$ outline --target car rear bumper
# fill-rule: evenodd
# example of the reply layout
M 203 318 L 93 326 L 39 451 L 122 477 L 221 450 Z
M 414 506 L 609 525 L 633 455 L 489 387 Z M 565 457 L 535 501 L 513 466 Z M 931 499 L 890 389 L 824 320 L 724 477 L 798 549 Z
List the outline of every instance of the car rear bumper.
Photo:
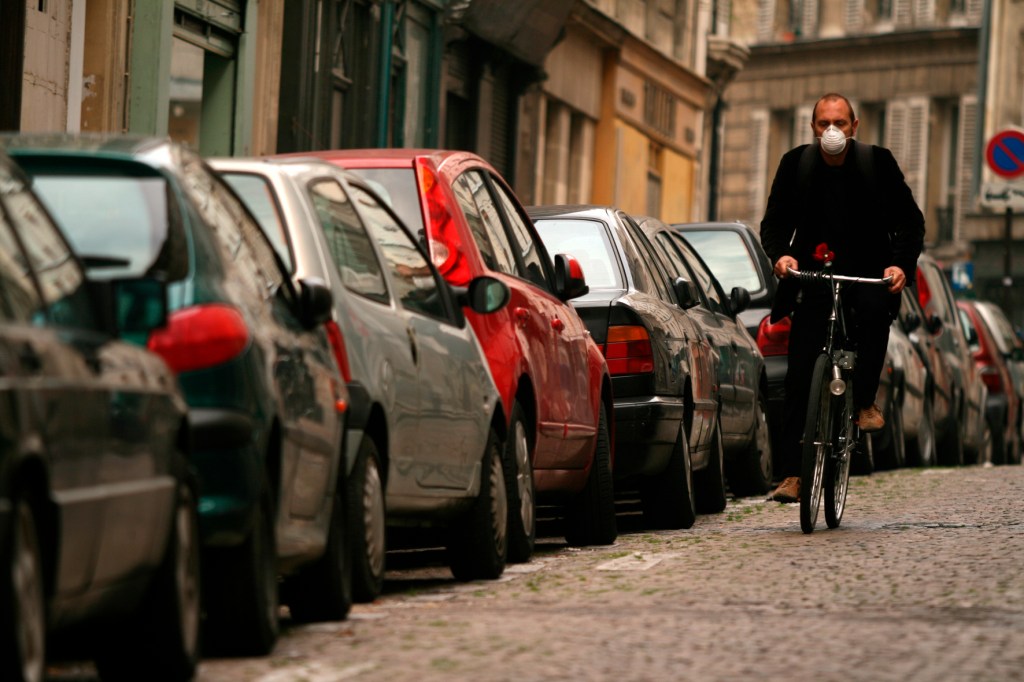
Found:
M 264 462 L 255 439 L 257 430 L 252 418 L 242 412 L 213 408 L 194 408 L 189 411 L 192 441 L 191 460 L 198 475 L 200 494 L 198 509 L 201 541 L 204 546 L 230 546 L 240 544 L 248 536 L 258 499 L 261 474 Z
M 682 398 L 662 397 L 655 396 L 644 399 L 628 399 L 616 400 L 614 404 L 615 426 L 615 448 L 616 456 L 614 473 L 617 480 L 639 475 L 653 475 L 663 471 L 668 462 L 680 431 L 680 424 L 684 415 L 684 404 Z

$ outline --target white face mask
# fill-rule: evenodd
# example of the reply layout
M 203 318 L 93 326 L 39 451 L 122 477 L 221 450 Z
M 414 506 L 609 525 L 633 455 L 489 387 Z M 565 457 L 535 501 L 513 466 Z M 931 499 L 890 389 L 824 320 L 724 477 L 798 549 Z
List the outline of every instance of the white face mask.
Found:
M 820 138 L 820 143 L 823 150 L 830 155 L 839 155 L 846 147 L 847 139 L 843 132 L 833 125 L 830 125 L 823 133 Z

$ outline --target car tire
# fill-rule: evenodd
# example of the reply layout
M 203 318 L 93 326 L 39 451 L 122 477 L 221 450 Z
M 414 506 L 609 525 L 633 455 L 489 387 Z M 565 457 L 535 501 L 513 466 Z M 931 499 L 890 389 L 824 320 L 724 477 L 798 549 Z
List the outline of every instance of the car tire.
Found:
M 850 475 L 867 476 L 872 474 L 876 469 L 873 441 L 869 433 L 860 432 L 858 439 L 851 452 L 850 463 Z
M 448 531 L 447 552 L 450 569 L 457 580 L 497 579 L 503 573 L 507 559 L 507 533 L 508 511 L 505 480 L 502 463 L 502 453 L 497 434 L 492 429 L 489 434 L 484 454 L 482 458 L 480 491 L 469 510 Z
M 133 681 L 138 679 L 140 670 L 146 670 L 146 678 L 162 682 L 181 682 L 193 679 L 200 658 L 200 628 L 201 620 L 199 519 L 194 485 L 180 476 L 176 486 L 176 502 L 163 562 L 157 570 L 144 601 L 136 613 L 99 640 L 99 648 L 96 653 L 96 666 L 101 678 L 106 681 Z M 182 471 L 185 467 L 183 459 L 179 465 Z
M 879 433 L 871 435 L 873 449 L 875 456 L 875 467 L 879 470 L 888 470 L 900 468 L 905 466 L 906 460 L 905 441 L 902 417 L 902 402 L 898 393 L 894 392 L 893 399 L 889 401 L 885 418 L 885 424 Z
M 380 461 L 379 450 L 373 437 L 366 433 L 361 442 L 347 486 L 349 537 L 351 541 L 351 585 L 353 600 L 358 603 L 372 602 L 382 591 L 386 568 L 386 512 L 384 487 L 380 472 Z
M 339 480 L 333 498 L 326 546 L 322 556 L 287 580 L 285 587 L 286 600 L 293 620 L 303 623 L 345 620 L 352 606 L 352 553 L 349 540 L 344 480 Z
M 684 424 L 680 422 L 679 432 L 666 469 L 659 475 L 645 477 L 641 486 L 641 504 L 645 525 L 654 529 L 686 529 L 692 527 L 696 518 L 696 504 L 694 496 L 694 487 L 688 438 Z
M 264 476 L 250 534 L 241 546 L 227 549 L 210 550 L 202 557 L 205 577 L 203 589 L 207 597 L 207 623 L 206 632 L 211 649 L 219 654 L 258 656 L 268 654 L 273 648 L 279 635 L 278 604 L 279 606 L 275 523 L 276 515 L 269 482 Z
M 508 438 L 505 445 L 505 456 L 504 461 L 509 515 L 508 524 L 508 563 L 523 563 L 529 561 L 534 549 L 536 534 L 536 517 L 535 486 L 531 461 L 532 451 L 525 412 L 517 400 L 513 405 Z
M 930 386 L 926 391 L 923 406 L 923 411 L 916 436 L 906 442 L 906 460 L 909 465 L 920 467 L 929 467 L 934 465 L 936 460 L 936 439 L 932 400 L 930 396 Z
M 21 682 L 42 682 L 45 674 L 45 653 L 47 628 L 43 565 L 35 513 L 29 499 L 22 495 L 15 494 L 11 508 L 11 525 L 5 546 L 0 549 L 0 624 L 0 679 Z
M 936 445 L 936 456 L 938 464 L 942 466 L 962 466 L 964 462 L 964 450 L 963 427 L 964 420 L 959 402 L 947 420 L 941 436 Z
M 696 510 L 700 513 L 708 514 L 719 513 L 724 510 L 727 504 L 727 498 L 724 469 L 724 446 L 720 418 L 716 422 L 712 439 L 712 447 L 707 468 L 694 473 Z
M 614 543 L 618 534 L 613 485 L 610 436 L 605 405 L 602 401 L 599 410 L 598 430 L 593 458 L 589 475 L 583 490 L 567 506 L 565 512 L 565 535 L 567 543 L 572 546 L 607 545 Z
M 755 428 L 753 437 L 746 451 L 731 461 L 727 467 L 727 480 L 732 493 L 738 497 L 762 495 L 771 488 L 774 474 L 773 461 L 772 433 L 769 424 L 767 396 L 760 390 L 755 406 Z

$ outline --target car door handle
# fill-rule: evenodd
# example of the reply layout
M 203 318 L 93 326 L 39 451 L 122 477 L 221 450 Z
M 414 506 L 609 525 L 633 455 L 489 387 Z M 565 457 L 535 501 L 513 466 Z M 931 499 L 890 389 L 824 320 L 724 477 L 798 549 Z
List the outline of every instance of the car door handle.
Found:
M 559 318 L 555 318 L 551 321 L 551 325 L 554 330 L 558 332 L 562 332 L 566 326 L 564 324 Z
M 517 326 L 524 329 L 526 328 L 530 318 L 530 312 L 528 309 L 521 307 L 516 307 L 513 311 Z
M 414 329 L 411 327 L 407 327 L 407 334 L 410 346 L 410 349 L 413 363 L 418 364 L 418 354 L 416 338 Z

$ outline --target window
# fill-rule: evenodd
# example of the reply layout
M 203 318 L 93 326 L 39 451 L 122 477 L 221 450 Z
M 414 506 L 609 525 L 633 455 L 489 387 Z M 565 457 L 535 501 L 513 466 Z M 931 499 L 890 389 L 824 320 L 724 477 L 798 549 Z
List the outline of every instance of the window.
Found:
M 41 306 L 26 260 L 13 234 L 11 225 L 6 222 L 4 213 L 0 212 L 0 300 L 2 320 L 28 323 L 40 312 Z
M 685 236 L 687 240 L 702 257 L 715 275 L 724 289 L 730 290 L 734 287 L 743 287 L 753 295 L 765 290 L 765 286 L 760 277 L 752 256 L 740 235 L 731 231 L 717 231 L 687 232 Z
M 391 214 L 371 195 L 360 188 L 352 187 L 353 200 L 358 203 L 370 234 L 377 243 L 386 262 L 398 298 L 406 309 L 441 319 L 447 318 L 442 292 L 442 287 L 424 254 Z
M 383 274 L 369 235 L 340 184 L 332 180 L 323 180 L 315 183 L 308 189 L 333 260 L 337 266 L 344 286 L 357 294 L 384 303 L 390 301 Z
M 536 228 L 542 237 L 549 253 L 554 254 L 564 253 L 573 256 L 581 265 L 589 289 L 621 289 L 622 285 L 619 276 L 618 263 L 604 224 L 596 220 L 582 219 L 541 219 L 536 222 Z
M 483 231 L 473 228 L 473 239 L 482 253 L 485 248 L 493 252 L 496 271 L 511 275 L 516 275 L 516 265 L 512 246 L 504 230 L 496 205 L 487 187 L 483 174 L 479 171 L 468 171 L 458 178 L 471 194 L 479 216 L 479 220 L 483 227 Z
M 276 201 L 265 177 L 244 173 L 221 173 L 221 175 L 243 200 L 290 271 L 294 269 L 289 243 Z
M 544 261 L 546 257 L 542 246 L 535 236 L 531 228 L 518 209 L 517 202 L 513 201 L 508 192 L 500 183 L 495 180 L 493 186 L 504 209 L 515 244 L 518 248 L 518 255 L 521 260 L 521 266 L 526 269 L 519 274 L 544 289 L 548 289 L 548 284 Z
M 723 298 L 717 286 L 713 275 L 702 262 L 680 235 L 672 235 L 674 245 L 682 254 L 695 278 L 697 284 L 707 298 L 710 309 L 717 314 L 728 314 L 727 308 L 723 302 Z

